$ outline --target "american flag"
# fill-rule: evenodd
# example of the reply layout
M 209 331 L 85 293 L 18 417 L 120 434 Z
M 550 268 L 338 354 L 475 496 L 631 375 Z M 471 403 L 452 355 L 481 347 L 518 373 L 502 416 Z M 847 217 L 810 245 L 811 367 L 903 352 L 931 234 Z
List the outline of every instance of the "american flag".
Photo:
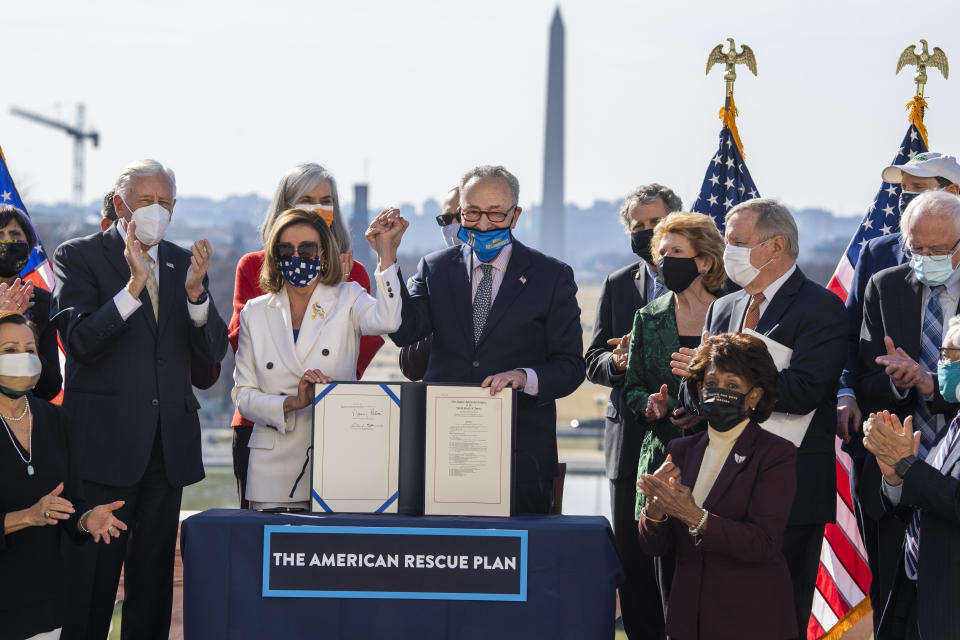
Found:
M 827 287 L 845 301 L 862 247 L 871 239 L 899 231 L 899 207 L 900 185 L 882 182 L 857 231 L 852 238 Z M 904 164 L 917 154 L 928 151 L 926 142 L 915 126 L 911 124 L 891 164 L 898 165 Z
M 836 638 L 870 611 L 868 596 L 871 577 L 866 555 L 854 514 L 849 481 L 852 463 L 850 457 L 840 449 L 840 438 L 836 438 L 837 522 L 826 526 L 814 596 L 812 615 L 807 628 L 807 640 L 825 637 Z M 827 287 L 845 301 L 862 247 L 871 239 L 899 231 L 899 185 L 883 182 L 866 213 Z M 891 164 L 903 164 L 917 154 L 927 150 L 926 142 L 915 126 L 911 124 Z
M 34 286 L 38 286 L 49 291 L 53 289 L 54 279 L 52 265 L 45 251 L 18 192 L 8 169 L 5 157 L 0 148 L 0 204 L 7 204 L 15 206 L 25 213 L 36 241 L 26 264 L 21 273 L 21 278 L 33 282 Z
M 733 207 L 743 201 L 760 196 L 743 159 L 742 153 L 728 126 L 724 126 L 720 132 L 719 149 L 709 163 L 699 195 L 693 205 L 692 211 L 712 216 L 721 234 L 724 233 L 726 213 Z

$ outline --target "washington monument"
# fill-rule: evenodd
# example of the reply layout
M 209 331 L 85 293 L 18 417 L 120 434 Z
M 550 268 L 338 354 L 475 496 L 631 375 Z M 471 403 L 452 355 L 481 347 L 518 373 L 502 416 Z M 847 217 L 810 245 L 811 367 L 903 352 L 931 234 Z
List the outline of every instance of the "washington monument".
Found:
M 551 21 L 549 50 L 544 157 L 543 194 L 540 220 L 541 230 L 540 249 L 547 254 L 560 259 L 565 259 L 564 159 L 564 27 L 558 6 Z

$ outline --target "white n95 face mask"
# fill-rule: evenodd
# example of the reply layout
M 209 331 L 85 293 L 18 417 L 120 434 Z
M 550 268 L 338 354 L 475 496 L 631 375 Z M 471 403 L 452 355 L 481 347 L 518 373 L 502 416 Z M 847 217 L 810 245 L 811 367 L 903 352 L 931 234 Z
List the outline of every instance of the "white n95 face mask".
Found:
M 131 221 L 136 223 L 136 237 L 144 246 L 152 246 L 158 244 L 163 238 L 171 219 L 171 213 L 157 202 L 137 209 L 131 214 Z M 124 202 L 125 206 L 129 209 L 128 205 Z
M 40 375 L 42 368 L 41 362 L 38 356 L 32 353 L 24 352 L 16 353 L 0 354 L 0 376 L 23 377 L 30 377 Z

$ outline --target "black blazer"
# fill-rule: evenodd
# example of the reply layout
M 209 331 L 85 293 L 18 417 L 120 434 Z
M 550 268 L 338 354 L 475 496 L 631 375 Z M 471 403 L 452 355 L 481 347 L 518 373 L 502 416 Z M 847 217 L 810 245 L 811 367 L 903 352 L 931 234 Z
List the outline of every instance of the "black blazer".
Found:
M 771 299 L 758 324 L 756 331 L 793 350 L 790 366 L 779 373 L 777 386 L 779 398 L 774 411 L 801 415 L 815 411 L 805 436 L 798 449 L 796 498 L 790 515 L 789 525 L 819 524 L 834 521 L 836 505 L 836 479 L 834 443 L 836 423 L 836 394 L 838 381 L 846 358 L 847 320 L 844 304 L 836 295 L 808 279 L 798 267 Z M 740 331 L 750 298 L 744 290 L 717 299 L 708 310 L 704 328 L 712 335 Z
M 34 306 L 24 315 L 35 324 L 39 338 L 37 352 L 42 364 L 42 369 L 40 377 L 32 392 L 35 397 L 45 400 L 51 400 L 60 393 L 62 385 L 62 378 L 60 366 L 59 349 L 57 342 L 57 328 L 50 320 L 51 293 L 36 286 L 33 297 Z
M 471 287 L 468 270 L 471 258 L 470 248 L 464 245 L 434 252 L 421 259 L 409 290 L 401 277 L 402 321 L 400 328 L 389 337 L 401 348 L 433 333 L 433 342 L 429 362 L 423 378 L 424 382 L 454 382 L 478 384 L 490 375 L 526 366 L 536 371 L 539 387 L 538 396 L 517 393 L 517 474 L 519 482 L 532 482 L 550 479 L 557 473 L 556 400 L 573 392 L 583 380 L 585 370 L 579 308 L 575 297 L 577 289 L 571 267 L 515 241 L 504 278 L 491 308 L 480 341 L 474 344 Z
M 147 289 L 139 296 L 143 305 L 124 322 L 112 299 L 128 281 L 130 272 L 123 255 L 124 243 L 115 225 L 104 232 L 66 242 L 56 250 L 53 260 L 56 283 L 51 310 L 66 349 L 66 375 L 64 405 L 82 433 L 81 478 L 113 486 L 130 486 L 141 480 L 159 427 L 167 476 L 172 485 L 180 488 L 204 477 L 200 446 L 199 403 L 191 389 L 191 366 L 194 359 L 213 366 L 225 356 L 228 331 L 211 298 L 207 323 L 196 328 L 189 318 L 184 284 L 191 253 L 166 240 L 159 245 L 159 323 L 154 318 Z
M 960 599 L 960 536 L 960 447 L 955 444 L 945 460 L 942 472 L 926 462 L 918 462 L 912 465 L 904 477 L 900 502 L 894 513 L 905 523 L 909 523 L 915 509 L 921 509 L 919 557 L 916 603 L 917 620 L 923 638 L 960 638 L 960 608 L 956 607 Z M 897 622 L 894 617 L 901 591 L 908 579 L 904 572 L 904 555 L 902 545 L 895 557 L 881 556 L 881 563 L 897 566 L 894 583 L 884 606 L 877 638 L 881 640 L 904 637 L 890 633 Z M 942 437 L 940 442 L 929 451 L 926 459 L 932 463 L 939 448 L 946 444 Z M 886 508 L 893 510 L 892 506 L 883 498 Z
M 624 395 L 624 383 L 626 372 L 615 371 L 612 364 L 613 347 L 605 343 L 610 339 L 621 337 L 632 330 L 636 311 L 647 304 L 647 283 L 649 276 L 644 262 L 640 261 L 616 271 L 604 279 L 597 307 L 592 337 L 585 355 L 586 367 L 586 378 L 591 382 L 612 388 L 606 410 L 604 442 L 605 463 L 607 477 L 614 480 L 625 478 L 635 480 L 643 433 L 626 405 Z

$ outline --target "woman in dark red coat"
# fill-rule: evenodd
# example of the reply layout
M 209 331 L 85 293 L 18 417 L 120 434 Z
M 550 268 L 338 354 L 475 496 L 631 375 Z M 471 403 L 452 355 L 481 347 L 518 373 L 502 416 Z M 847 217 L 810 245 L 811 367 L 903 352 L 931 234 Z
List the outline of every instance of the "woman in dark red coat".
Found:
M 792 583 L 781 548 L 796 488 L 796 448 L 788 441 L 761 428 L 758 423 L 769 418 L 777 398 L 777 370 L 762 340 L 743 334 L 724 334 L 706 339 L 689 366 L 691 381 L 697 384 L 708 425 L 707 432 L 671 441 L 667 460 L 654 475 L 641 475 L 638 485 L 647 498 L 639 523 L 641 547 L 650 555 L 662 555 L 674 548 L 676 561 L 666 623 L 666 633 L 675 640 L 713 640 L 754 638 L 768 640 L 781 640 L 799 637 L 794 611 Z
M 336 182 L 330 171 L 314 163 L 304 163 L 296 166 L 287 172 L 280 181 L 260 228 L 261 241 L 265 242 L 277 217 L 285 210 L 293 208 L 313 210 L 327 222 L 342 252 L 343 272 L 348 275 L 346 280 L 357 282 L 370 294 L 370 278 L 362 264 L 353 260 L 349 232 L 342 218 Z M 229 339 L 235 355 L 237 349 L 239 333 L 239 315 L 247 301 L 264 294 L 259 284 L 260 271 L 264 258 L 264 250 L 243 255 L 237 266 L 232 315 L 229 325 Z M 249 454 L 248 443 L 253 425 L 236 411 L 231 424 L 234 428 L 233 451 L 234 473 L 237 479 L 241 508 L 247 507 L 244 497 Z M 356 379 L 361 379 L 365 370 L 385 341 L 380 336 L 363 336 L 360 340 Z

